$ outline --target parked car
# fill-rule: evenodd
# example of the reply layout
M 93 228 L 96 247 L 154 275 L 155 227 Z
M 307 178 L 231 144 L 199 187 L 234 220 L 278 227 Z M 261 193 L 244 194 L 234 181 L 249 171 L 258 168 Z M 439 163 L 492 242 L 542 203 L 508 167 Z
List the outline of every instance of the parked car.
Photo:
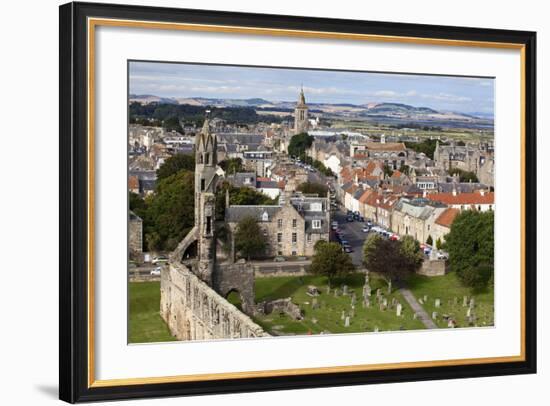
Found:
M 347 216 L 349 217 L 346 217 L 346 221 L 349 222 L 353 222 L 354 220 L 355 219 L 351 216 Z
M 275 262 L 285 262 L 285 258 L 281 256 L 276 256 L 274 259 Z
M 343 239 L 340 241 L 341 245 L 346 246 L 346 245 L 349 246 L 349 242 L 346 240 Z
M 344 246 L 343 248 L 344 252 L 349 253 L 353 252 L 353 249 L 349 246 Z
M 362 232 L 367 233 L 370 231 L 370 227 L 366 226 L 365 225 L 362 229 Z
M 436 258 L 442 260 L 448 260 L 449 258 L 449 257 L 448 253 L 441 251 L 440 251 L 436 253 Z
M 396 234 L 391 234 L 389 238 L 390 240 L 395 241 L 399 240 L 399 236 Z
M 152 259 L 152 264 L 155 264 L 164 263 L 168 262 L 168 258 L 165 256 L 157 256 Z
M 156 268 L 150 271 L 150 275 L 153 276 L 160 276 L 161 274 L 161 267 L 156 267 Z

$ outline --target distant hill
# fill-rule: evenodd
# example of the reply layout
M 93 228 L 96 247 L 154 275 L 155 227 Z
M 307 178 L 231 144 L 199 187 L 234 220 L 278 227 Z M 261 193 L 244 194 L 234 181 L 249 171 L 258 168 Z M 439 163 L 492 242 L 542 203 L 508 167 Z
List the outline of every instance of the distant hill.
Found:
M 359 105 L 344 103 L 308 103 L 310 111 L 325 114 L 329 117 L 344 116 L 350 118 L 370 118 L 396 120 L 426 121 L 431 122 L 445 121 L 492 125 L 492 114 L 474 113 L 467 114 L 459 112 L 440 111 L 427 107 L 387 102 L 389 103 L 367 103 Z M 160 103 L 199 106 L 204 107 L 208 106 L 220 108 L 237 107 L 251 107 L 262 111 L 287 112 L 292 112 L 295 106 L 296 101 L 271 101 L 261 98 L 235 99 L 192 97 L 186 98 L 165 98 L 152 95 L 130 95 L 130 102 L 137 102 L 141 104 Z

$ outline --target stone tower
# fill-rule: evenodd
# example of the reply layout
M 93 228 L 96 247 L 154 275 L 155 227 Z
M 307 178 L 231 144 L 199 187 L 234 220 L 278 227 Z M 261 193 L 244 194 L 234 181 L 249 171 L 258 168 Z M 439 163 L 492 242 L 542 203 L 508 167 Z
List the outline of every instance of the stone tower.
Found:
M 307 132 L 309 126 L 308 115 L 308 106 L 306 105 L 304 93 L 302 86 L 298 101 L 295 110 L 294 133 L 297 134 Z
M 201 133 L 197 135 L 195 145 L 195 225 L 197 232 L 197 257 L 198 261 L 196 273 L 198 277 L 211 286 L 213 275 L 215 269 L 216 251 L 215 212 L 215 197 L 217 178 L 216 172 L 217 166 L 217 141 L 216 136 L 210 133 L 208 117 L 206 117 Z

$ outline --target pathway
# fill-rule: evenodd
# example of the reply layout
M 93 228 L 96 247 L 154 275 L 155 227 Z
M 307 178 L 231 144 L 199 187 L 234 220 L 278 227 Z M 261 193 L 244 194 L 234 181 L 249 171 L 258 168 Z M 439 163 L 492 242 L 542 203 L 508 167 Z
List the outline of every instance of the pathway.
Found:
M 411 307 L 414 312 L 418 314 L 418 319 L 423 323 L 425 327 L 429 329 L 433 329 L 438 328 L 437 326 L 428 314 L 424 309 L 418 302 L 410 290 L 401 286 L 398 290 L 402 295 Z

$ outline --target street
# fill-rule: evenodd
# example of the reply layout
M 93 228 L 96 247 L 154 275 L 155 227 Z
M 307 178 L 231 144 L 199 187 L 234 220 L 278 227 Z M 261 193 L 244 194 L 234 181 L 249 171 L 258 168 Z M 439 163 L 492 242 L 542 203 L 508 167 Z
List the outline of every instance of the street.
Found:
M 344 233 L 344 239 L 348 241 L 353 250 L 354 251 L 348 255 L 351 255 L 354 265 L 358 267 L 362 267 L 362 250 L 364 241 L 368 234 L 361 231 L 365 223 L 357 221 L 349 222 L 346 221 L 346 213 L 338 209 L 337 211 L 333 212 L 332 221 L 336 221 L 339 223 L 339 227 Z M 333 232 L 331 235 L 334 235 L 334 240 L 337 241 L 336 237 Z

